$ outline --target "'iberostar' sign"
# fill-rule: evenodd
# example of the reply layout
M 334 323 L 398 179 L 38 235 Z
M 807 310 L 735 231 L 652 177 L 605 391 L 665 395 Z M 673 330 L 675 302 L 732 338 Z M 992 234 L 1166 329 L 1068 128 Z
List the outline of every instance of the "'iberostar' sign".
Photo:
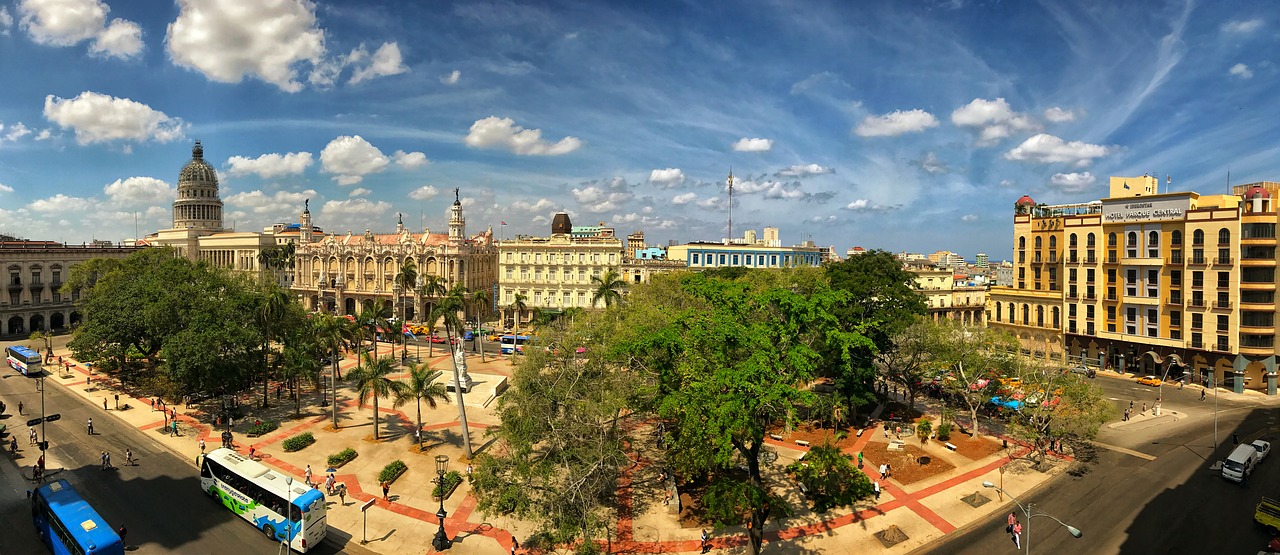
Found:
M 1104 201 L 1103 208 L 1103 222 L 1110 223 L 1137 222 L 1159 220 L 1182 220 L 1189 205 L 1189 197 L 1164 198 L 1147 200 L 1138 197 L 1120 200 Z

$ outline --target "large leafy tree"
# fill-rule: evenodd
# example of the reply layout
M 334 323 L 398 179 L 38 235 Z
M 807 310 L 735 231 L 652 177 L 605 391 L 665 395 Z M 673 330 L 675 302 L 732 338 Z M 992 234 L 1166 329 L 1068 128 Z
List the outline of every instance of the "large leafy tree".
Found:
M 896 332 L 891 338 L 891 344 L 886 348 L 876 351 L 873 358 L 876 367 L 886 381 L 902 386 L 907 394 L 909 409 L 914 410 L 914 402 L 922 386 L 938 374 L 940 366 L 933 353 L 935 341 L 934 337 L 937 326 L 927 319 L 921 318 L 914 323 Z
M 376 358 L 370 354 L 363 353 L 364 362 L 363 367 L 348 373 L 348 380 L 353 382 L 355 391 L 361 404 L 372 398 L 373 405 L 374 431 L 375 440 L 380 439 L 378 400 L 383 397 L 395 397 L 403 395 L 407 385 L 390 377 L 394 372 L 395 361 L 393 356 L 387 356 Z
M 931 324 L 937 328 L 931 335 L 931 352 L 948 371 L 941 382 L 940 387 L 947 392 L 951 404 L 969 413 L 972 432 L 975 437 L 980 437 L 979 410 L 996 395 L 1000 384 L 998 377 L 1016 375 L 1017 371 L 1013 366 L 1016 362 L 1018 340 L 1011 334 L 990 328 L 964 325 L 950 321 L 944 321 Z
M 636 414 L 632 407 L 646 405 L 638 399 L 650 393 L 648 373 L 634 371 L 613 359 L 614 339 L 620 337 L 617 321 L 602 314 L 590 314 L 574 320 L 563 320 L 541 331 L 538 341 L 548 349 L 529 349 L 514 370 L 511 389 L 497 401 L 501 424 L 493 431 L 498 440 L 493 447 L 478 455 L 474 486 L 480 510 L 487 514 L 513 513 L 518 517 L 536 523 L 535 535 L 545 535 L 558 544 L 581 539 L 586 546 L 609 534 L 611 523 L 616 521 L 617 483 L 623 469 L 632 464 L 628 420 Z M 579 353 L 575 347 L 588 345 L 586 353 Z
M 810 403 L 813 395 L 799 386 L 817 376 L 826 351 L 844 352 L 869 346 L 865 336 L 843 329 L 835 310 L 849 301 L 848 294 L 830 289 L 807 273 L 785 272 L 758 277 L 748 274 L 736 281 L 693 274 L 674 274 L 633 302 L 652 306 L 636 314 L 618 330 L 625 335 L 625 350 L 639 368 L 650 370 L 658 381 L 656 404 L 658 415 L 669 423 L 672 436 L 668 462 L 681 476 L 693 479 L 706 477 L 709 492 L 703 504 L 723 523 L 750 522 L 748 533 L 753 551 L 758 553 L 763 540 L 763 529 L 772 509 L 786 507 L 783 499 L 772 493 L 759 464 L 768 427 L 791 417 L 795 406 Z M 845 356 L 832 362 L 847 366 L 851 359 Z M 734 473 L 739 464 L 746 466 L 745 476 Z
M 448 402 L 448 391 L 446 385 L 436 381 L 443 373 L 433 369 L 428 362 L 412 364 L 409 369 L 409 381 L 403 382 L 405 386 L 395 397 L 394 406 L 398 407 L 410 401 L 415 401 L 417 430 L 422 430 L 421 404 L 425 401 L 431 409 L 435 409 L 440 402 Z M 417 434 L 418 448 L 422 447 L 421 433 Z

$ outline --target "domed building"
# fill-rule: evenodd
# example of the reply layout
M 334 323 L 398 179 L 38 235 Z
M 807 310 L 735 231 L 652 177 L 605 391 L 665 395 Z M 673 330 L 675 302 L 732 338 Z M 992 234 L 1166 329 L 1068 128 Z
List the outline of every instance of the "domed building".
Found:
M 218 231 L 222 230 L 222 210 L 223 204 L 218 195 L 218 182 L 216 170 L 204 160 L 202 143 L 197 139 L 192 150 L 192 158 L 182 169 L 179 176 L 177 188 L 177 197 L 173 205 L 173 229 L 184 229 L 191 228 Z

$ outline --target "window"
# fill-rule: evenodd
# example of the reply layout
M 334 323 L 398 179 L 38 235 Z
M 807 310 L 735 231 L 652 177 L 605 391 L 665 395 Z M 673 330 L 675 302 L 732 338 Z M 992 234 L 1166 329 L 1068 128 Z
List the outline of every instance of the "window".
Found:
M 1230 272 L 1221 271 L 1217 273 L 1217 287 L 1225 289 L 1230 287 Z
M 1203 325 L 1203 314 L 1199 313 L 1192 313 L 1191 318 L 1191 328 L 1195 330 L 1202 329 Z
M 1150 337 L 1156 337 L 1158 334 L 1158 310 L 1154 308 L 1148 308 L 1146 316 L 1146 335 Z
M 1039 327 L 1044 327 L 1044 306 L 1036 306 L 1037 321 L 1036 325 Z
M 1036 236 L 1034 241 L 1035 245 L 1035 249 L 1038 250 L 1042 248 L 1042 237 L 1040 236 Z
M 1086 246 L 1091 249 L 1096 246 L 1095 235 L 1092 233 L 1088 233 L 1086 241 Z
M 1090 284 L 1094 283 L 1095 279 L 1095 270 L 1091 268 L 1086 270 L 1086 282 Z
M 1111 232 L 1108 236 L 1108 247 L 1117 247 L 1117 235 L 1115 232 Z
M 1171 311 L 1169 314 L 1169 322 L 1171 327 L 1181 327 L 1181 311 Z
M 1150 231 L 1148 235 L 1148 244 L 1147 242 L 1148 257 L 1153 258 L 1159 257 L 1159 233 L 1155 231 Z
M 505 272 L 505 278 L 510 281 L 513 277 L 513 268 L 509 267 L 506 267 Z
M 1217 328 L 1216 328 L 1218 332 L 1224 332 L 1229 331 L 1229 315 L 1218 315 L 1217 318 Z
M 1182 284 L 1182 272 L 1179 270 L 1170 270 L 1170 287 L 1180 287 Z
M 732 259 L 731 265 L 735 265 L 733 266 L 739 265 L 739 255 L 737 254 L 733 254 L 731 258 L 733 258 Z
M 1049 243 L 1049 248 L 1052 250 L 1056 250 L 1057 246 L 1057 243 L 1056 236 L 1050 236 Z
M 1173 246 L 1181 246 L 1182 242 L 1182 235 L 1181 231 L 1177 230 L 1172 230 L 1170 236 L 1170 244 Z
M 1128 269 L 1126 272 L 1125 288 L 1127 296 L 1137 296 L 1137 269 Z
M 1194 230 L 1192 242 L 1193 246 L 1202 246 L 1204 243 L 1204 234 L 1203 230 L 1198 229 Z
M 1148 269 L 1146 288 L 1148 297 L 1158 297 L 1159 277 L 1159 269 Z
M 718 259 L 718 263 L 721 265 L 725 265 L 727 259 L 725 254 L 719 254 Z
M 697 253 L 693 253 L 691 259 L 691 265 L 699 265 L 700 263 L 700 255 Z
M 1022 307 L 1022 318 L 1023 324 L 1029 324 L 1030 320 L 1030 314 L 1029 305 L 1023 304 Z
M 1076 283 L 1078 274 L 1076 269 L 1072 268 L 1073 269 L 1069 269 L 1069 273 L 1068 280 L 1071 283 Z
M 1060 320 L 1060 308 L 1056 306 L 1052 308 L 1052 315 L 1053 326 L 1056 330 L 1061 327 Z
M 1019 250 L 1025 250 L 1026 246 L 1026 240 L 1025 236 L 1021 236 L 1023 237 L 1019 237 L 1019 247 L 1018 245 Z
M 1203 279 L 1204 271 L 1192 271 L 1192 287 L 1195 288 L 1199 287 L 1203 287 Z
M 1125 328 L 1125 333 L 1132 335 L 1137 335 L 1137 311 L 1136 307 L 1126 307 Z
M 1219 245 L 1229 245 L 1231 235 L 1230 231 L 1226 228 L 1220 228 L 1218 235 L 1218 241 Z

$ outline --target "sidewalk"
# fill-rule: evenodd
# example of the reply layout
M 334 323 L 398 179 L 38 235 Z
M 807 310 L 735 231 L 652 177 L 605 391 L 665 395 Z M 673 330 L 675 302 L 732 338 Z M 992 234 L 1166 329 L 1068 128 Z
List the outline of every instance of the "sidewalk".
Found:
M 331 407 L 321 407 L 315 390 L 304 386 L 301 416 L 294 417 L 294 405 L 287 395 L 276 401 L 275 383 L 270 389 L 270 409 L 261 410 L 262 393 L 241 395 L 240 400 L 255 416 L 237 419 L 232 433 L 237 451 L 247 454 L 251 449 L 267 465 L 301 480 L 309 464 L 317 485 L 326 479 L 326 456 L 351 447 L 359 456 L 334 471 L 336 480 L 349 488 L 345 502 L 330 498 L 328 517 L 331 533 L 360 541 L 364 516 L 368 519 L 368 550 L 388 554 L 433 552 L 429 544 L 439 525 L 435 513 L 441 504 L 432 498 L 436 454 L 449 456 L 449 468 L 465 474 L 461 429 L 455 397 L 433 409 L 422 406 L 424 452 L 418 452 L 412 435 L 416 425 L 416 406 L 393 407 L 390 399 L 378 399 L 380 440 L 373 440 L 372 402 L 359 404 L 347 382 L 338 382 L 339 427 L 332 426 Z M 904 554 L 974 521 L 997 518 L 1007 507 L 980 483 L 989 479 L 1016 496 L 1055 477 L 1057 472 L 1000 472 L 1019 446 L 972 461 L 932 441 L 920 447 L 918 440 L 907 439 L 929 455 L 951 463 L 956 468 L 907 486 L 877 475 L 878 463 L 868 457 L 864 471 L 882 483 L 881 498 L 815 515 L 783 469 L 808 451 L 808 447 L 768 440 L 779 457 L 763 470 L 796 511 L 793 516 L 769 521 L 765 536 L 771 550 L 833 553 L 878 552 Z M 103 415 L 155 434 L 159 442 L 194 464 L 202 437 L 209 451 L 222 445 L 213 415 L 216 403 L 165 406 L 177 412 L 180 436 L 163 433 L 167 418 L 147 399 L 136 399 L 74 360 L 63 349 L 55 352 L 74 364 L 68 378 L 56 371 L 49 379 L 100 407 L 105 398 L 108 408 Z M 615 552 L 656 553 L 697 553 L 701 528 L 681 528 L 678 513 L 669 511 L 654 487 L 660 471 L 646 457 L 647 443 L 635 455 L 637 464 L 626 470 L 618 488 L 623 507 L 612 545 Z M 444 501 L 446 532 L 455 542 L 450 552 L 466 555 L 509 553 L 513 534 L 522 541 L 532 525 L 502 516 L 483 518 L 476 510 L 477 503 L 465 482 Z M 487 446 L 484 429 L 499 423 L 495 403 L 479 408 L 468 399 L 466 409 L 472 447 L 477 452 Z M 712 544 L 716 553 L 749 552 L 744 526 L 715 530 Z M 488 356 L 483 364 L 478 355 L 467 353 L 469 374 L 511 377 L 508 358 Z M 388 500 L 383 500 L 377 474 L 389 461 L 402 460 L 409 469 L 391 485 Z M 281 421 L 278 430 L 261 437 L 247 437 L 243 432 L 257 418 Z M 284 452 L 282 441 L 303 432 L 312 432 L 316 443 L 296 452 Z M 894 526 L 908 537 L 887 548 L 875 534 Z M 453 369 L 450 356 L 437 350 L 431 365 L 450 376 Z M 844 451 L 854 453 L 878 438 L 873 428 Z M 989 500 L 972 506 L 961 499 L 976 492 Z M 340 362 L 343 376 L 357 363 L 349 357 Z M 375 504 L 362 516 L 360 505 L 372 499 Z M 117 393 L 121 403 L 127 410 L 114 409 Z M 379 354 L 386 353 L 387 344 L 379 344 Z

